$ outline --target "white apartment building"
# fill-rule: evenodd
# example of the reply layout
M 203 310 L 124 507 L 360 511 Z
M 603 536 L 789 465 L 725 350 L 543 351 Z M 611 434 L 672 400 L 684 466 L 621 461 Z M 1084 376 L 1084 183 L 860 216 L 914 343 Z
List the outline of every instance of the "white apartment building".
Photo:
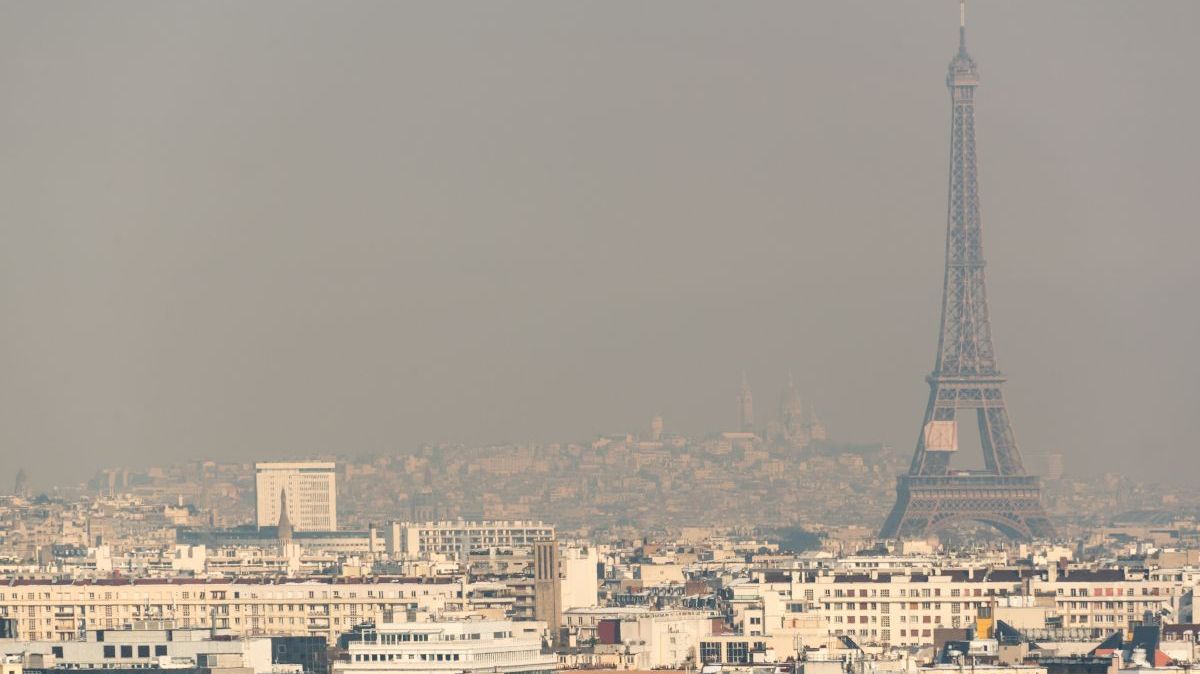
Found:
M 597 550 L 594 546 L 569 546 L 562 548 L 559 559 L 561 584 L 560 605 L 563 610 L 582 607 L 592 607 L 598 605 L 598 566 L 599 560 Z
M 566 610 L 563 614 L 563 626 L 567 629 L 571 642 L 577 645 L 594 643 L 594 654 L 590 660 L 572 662 L 572 666 L 631 669 L 677 668 L 698 660 L 700 640 L 712 636 L 715 615 L 705 611 L 680 609 L 672 610 L 654 610 L 644 607 L 592 607 Z
M 256 521 L 258 527 L 277 526 L 280 518 L 281 493 L 286 492 L 288 518 L 295 531 L 337 531 L 336 466 L 333 462 L 300 461 L 296 462 L 260 462 L 255 464 L 256 480 Z
M 340 634 L 365 621 L 388 622 L 404 617 L 409 610 L 426 611 L 463 610 L 464 594 L 462 581 L 446 577 L 405 578 L 376 576 L 363 578 L 313 579 L 204 579 L 186 578 L 108 579 L 87 581 L 15 580 L 0 586 L 0 617 L 15 621 L 15 638 L 28 641 L 71 641 L 91 630 L 119 629 L 148 620 L 169 620 L 181 628 L 213 628 L 227 630 L 237 636 L 323 636 L 332 644 Z
M 360 630 L 348 646 L 348 660 L 333 663 L 334 674 L 393 674 L 397 672 L 454 673 L 481 671 L 516 674 L 547 674 L 556 668 L 556 657 L 541 652 L 542 623 L 516 623 L 505 620 L 468 620 L 386 623 Z
M 459 520 L 416 523 L 412 522 L 391 522 L 385 532 L 385 541 L 388 554 L 394 559 L 424 557 L 435 555 L 451 556 L 462 559 L 469 550 L 504 548 L 519 548 L 532 547 L 534 542 L 554 539 L 555 527 L 540 522 L 526 521 L 492 521 L 476 522 Z
M 1061 620 L 1062 628 L 1091 631 L 1098 637 L 1142 623 L 1146 614 L 1161 616 L 1168 622 L 1176 622 L 1191 598 L 1197 580 L 1195 572 L 1110 569 L 1076 569 L 1061 573 L 1053 569 L 930 569 L 923 572 L 879 573 L 812 572 L 767 570 L 755 573 L 755 582 L 734 586 L 733 606 L 735 627 L 746 636 L 765 636 L 792 629 L 800 616 L 819 615 L 828 635 L 853 637 L 859 643 L 910 646 L 933 643 L 935 629 L 969 627 L 980 607 L 991 606 L 1006 597 L 1025 596 Z
M 207 657 L 218 656 L 258 674 L 270 674 L 272 670 L 272 646 L 269 638 L 212 639 L 210 630 L 203 629 L 177 629 L 169 622 L 151 621 L 132 629 L 88 631 L 84 639 L 75 641 L 0 641 L 0 652 L 6 656 L 19 655 L 25 661 L 45 667 L 91 670 L 202 666 Z

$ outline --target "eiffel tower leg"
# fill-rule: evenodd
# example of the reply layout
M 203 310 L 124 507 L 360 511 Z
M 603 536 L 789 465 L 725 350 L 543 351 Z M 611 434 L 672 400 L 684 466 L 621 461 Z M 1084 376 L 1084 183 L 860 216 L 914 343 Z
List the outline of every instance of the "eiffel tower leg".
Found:
M 901 487 L 897 486 L 898 493 L 897 499 L 880 532 L 880 537 L 887 539 L 900 538 L 899 532 L 904 523 L 909 500 L 907 493 L 901 491 Z
M 978 409 L 980 434 L 985 454 L 992 457 L 992 464 L 996 467 L 991 471 L 1003 475 L 1021 475 L 1025 474 L 1022 458 L 1016 444 L 1005 405 L 997 389 L 994 393 L 996 400 L 984 400 L 984 406 Z

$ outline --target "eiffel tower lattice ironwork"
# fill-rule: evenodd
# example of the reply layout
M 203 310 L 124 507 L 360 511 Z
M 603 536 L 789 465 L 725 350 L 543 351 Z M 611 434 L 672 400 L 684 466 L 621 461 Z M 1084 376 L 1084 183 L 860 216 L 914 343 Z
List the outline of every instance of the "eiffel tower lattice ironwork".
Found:
M 934 370 L 928 378 L 930 393 L 923 424 L 909 472 L 898 479 L 896 504 L 881 530 L 881 538 L 922 537 L 958 522 L 971 521 L 990 524 L 1012 539 L 1048 538 L 1053 532 L 1042 504 L 1040 478 L 1027 474 L 1012 431 L 1001 388 L 1006 379 L 997 368 L 987 306 L 977 178 L 974 114 L 978 76 L 975 62 L 966 51 L 965 4 L 960 4 L 960 49 L 950 64 L 947 82 L 952 101 L 952 124 L 948 216 L 943 299 L 938 349 Z M 960 411 L 976 413 L 984 462 L 983 471 L 950 471 L 950 458 L 958 448 L 957 416 Z

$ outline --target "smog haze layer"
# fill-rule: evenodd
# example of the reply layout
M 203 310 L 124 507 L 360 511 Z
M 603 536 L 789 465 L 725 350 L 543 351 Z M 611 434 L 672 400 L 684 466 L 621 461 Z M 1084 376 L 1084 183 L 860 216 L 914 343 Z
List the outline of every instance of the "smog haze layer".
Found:
M 766 413 L 790 371 L 835 437 L 911 449 L 923 410 L 935 348 L 944 251 L 949 104 L 944 78 L 957 38 L 957 2 L 896 2 L 163 3 L 7 4 L 0 8 L 0 140 L 1 480 L 24 465 L 39 488 L 78 480 L 107 465 L 393 451 L 423 442 L 583 441 L 601 432 L 642 430 L 657 412 L 671 431 L 696 434 L 731 428 L 743 369 Z M 983 218 L 994 335 L 1018 442 L 1027 453 L 1063 452 L 1070 472 L 1135 471 L 1141 478 L 1171 480 L 1200 470 L 1200 366 L 1197 361 L 1200 242 L 1193 199 L 1200 154 L 1196 125 L 1199 4 L 1191 0 L 991 1 L 972 2 L 968 43 L 981 71 L 977 119 Z

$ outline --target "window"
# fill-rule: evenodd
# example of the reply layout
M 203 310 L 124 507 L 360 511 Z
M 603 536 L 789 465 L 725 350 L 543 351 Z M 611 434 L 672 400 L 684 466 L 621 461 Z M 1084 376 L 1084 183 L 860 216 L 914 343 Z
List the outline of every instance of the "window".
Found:
M 133 650 L 132 645 L 120 645 L 120 653 L 122 658 L 133 658 Z
M 150 656 L 150 645 L 139 645 L 137 648 L 137 654 L 139 658 L 145 658 Z
M 159 645 L 155 645 L 154 649 L 155 653 L 155 656 L 167 656 L 167 649 L 166 645 L 161 644 Z
M 111 645 L 105 645 L 103 648 L 103 658 L 116 658 L 116 653 L 115 646 Z
M 749 651 L 747 642 L 728 642 L 726 650 L 727 652 L 726 661 L 730 663 L 739 664 L 745 664 L 749 662 Z
M 721 663 L 721 642 L 701 642 L 700 654 L 702 663 Z

